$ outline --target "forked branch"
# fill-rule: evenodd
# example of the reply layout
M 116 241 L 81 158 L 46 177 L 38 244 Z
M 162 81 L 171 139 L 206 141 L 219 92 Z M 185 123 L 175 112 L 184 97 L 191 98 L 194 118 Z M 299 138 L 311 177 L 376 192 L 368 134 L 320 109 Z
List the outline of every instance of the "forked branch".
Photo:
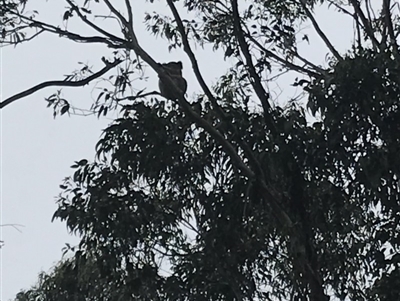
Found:
M 349 0 L 353 7 L 355 12 L 359 17 L 366 33 L 372 42 L 373 46 L 378 49 L 379 49 L 379 43 L 374 34 L 373 28 L 372 28 L 371 24 L 363 12 L 357 0 Z
M 396 37 L 393 24 L 391 17 L 391 1 L 389 0 L 383 0 L 383 10 L 384 18 L 390 40 L 390 43 L 393 48 L 393 49 L 399 56 L 399 51 Z

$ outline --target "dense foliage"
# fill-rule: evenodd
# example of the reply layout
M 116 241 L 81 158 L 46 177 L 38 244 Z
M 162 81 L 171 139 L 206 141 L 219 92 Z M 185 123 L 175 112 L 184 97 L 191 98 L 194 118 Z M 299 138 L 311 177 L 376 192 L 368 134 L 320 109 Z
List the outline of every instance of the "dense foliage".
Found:
M 169 101 L 140 91 L 132 94 L 128 88 L 134 86 L 133 77 L 147 63 L 163 78 L 163 72 L 137 40 L 133 26 L 134 2 L 126 0 L 122 10 L 107 0 L 67 2 L 69 6 L 63 19 L 77 18 L 98 32 L 99 36 L 85 37 L 53 25 L 43 23 L 13 7 L 5 13 L 19 21 L 24 32 L 29 28 L 45 33 L 53 33 L 75 41 L 104 43 L 114 50 L 113 61 L 104 60 L 106 67 L 99 76 L 123 62 L 125 67 L 118 67 L 114 75 L 114 89 L 104 89 L 91 109 L 99 115 L 121 108 L 121 115 L 105 131 L 97 146 L 97 161 L 76 161 L 73 175 L 63 182 L 54 218 L 64 220 L 70 230 L 81 235 L 80 245 L 70 249 L 71 255 L 50 272 L 41 274 L 37 285 L 17 295 L 16 300 L 266 300 L 395 300 L 399 298 L 400 228 L 399 175 L 400 121 L 399 24 L 398 7 L 389 0 L 309 1 L 298 0 L 210 1 L 195 0 L 177 1 L 167 0 L 173 19 L 156 12 L 144 16 L 149 33 L 160 35 L 168 41 L 170 49 L 184 48 L 202 90 L 188 100 Z M 347 53 L 339 53 L 316 21 L 315 13 L 321 6 L 354 19 L 354 40 Z M 203 78 L 194 53 L 195 45 L 211 45 L 218 55 L 222 52 L 232 65 L 212 89 Z M 298 43 L 309 39 L 300 29 L 308 23 L 327 47 L 329 68 L 307 60 L 298 49 Z M 292 84 L 301 88 L 299 98 L 307 102 L 281 100 L 278 105 L 272 101 L 269 86 L 284 70 L 297 75 Z M 113 18 L 120 19 L 121 33 L 118 37 L 92 23 L 92 12 L 99 4 L 108 7 Z M 74 107 L 57 93 L 47 99 L 55 113 L 73 112 Z M 21 28 L 6 25 L 5 43 L 17 43 L 12 38 Z M 81 77 L 71 76 L 66 81 L 84 81 Z M 129 51 L 135 52 L 140 60 L 131 60 Z M 19 98 L 5 100 L 4 106 Z

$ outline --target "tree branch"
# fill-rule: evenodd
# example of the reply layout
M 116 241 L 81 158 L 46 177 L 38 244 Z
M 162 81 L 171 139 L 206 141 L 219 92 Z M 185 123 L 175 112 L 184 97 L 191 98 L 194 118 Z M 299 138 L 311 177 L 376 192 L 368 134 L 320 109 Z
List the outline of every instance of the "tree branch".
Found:
M 391 17 L 390 6 L 390 0 L 383 0 L 383 13 L 385 18 L 385 22 L 387 27 L 389 36 L 390 37 L 391 47 L 392 45 L 394 51 L 399 55 L 399 51 L 395 34 L 393 24 Z
M 327 70 L 320 67 L 311 62 L 303 57 L 302 57 L 297 51 L 293 53 L 294 57 L 295 57 L 301 61 L 306 65 L 310 66 L 311 67 L 322 75 L 327 76 L 328 72 Z M 317 72 L 316 74 L 318 74 Z
M 81 43 L 101 43 L 105 44 L 109 47 L 118 49 L 119 48 L 124 48 L 125 41 L 117 37 L 112 36 L 114 41 L 119 42 L 119 44 L 114 44 L 111 39 L 107 39 L 103 37 L 95 36 L 85 37 L 75 33 L 69 31 L 63 30 L 58 27 L 36 20 L 31 19 L 22 15 L 14 14 L 24 20 L 30 27 L 40 28 L 42 30 L 60 35 L 60 36 L 64 36 L 71 40 Z
M 84 23 L 85 23 L 95 30 L 112 40 L 117 41 L 123 42 L 123 40 L 118 37 L 113 35 L 99 27 L 95 24 L 92 22 L 88 20 L 86 16 L 82 14 L 78 6 L 75 5 L 72 1 L 68 0 L 66 0 L 68 3 L 77 14 Z
M 268 116 L 271 109 L 271 106 L 269 102 L 269 94 L 264 88 L 261 83 L 261 80 L 255 69 L 250 52 L 249 51 L 248 45 L 243 35 L 242 27 L 241 26 L 237 0 L 231 0 L 232 9 L 235 35 L 237 38 L 239 46 L 245 58 L 248 68 L 250 76 L 253 80 L 251 83 L 257 95 L 260 100 L 264 110 L 265 117 Z M 273 122 L 269 121 L 270 125 L 273 126 Z M 270 129 L 273 130 L 273 128 Z
M 375 48 L 379 49 L 379 43 L 376 38 L 375 36 L 372 28 L 369 21 L 368 20 L 365 16 L 363 12 L 358 4 L 357 0 L 349 0 L 352 5 L 354 9 L 356 14 L 359 16 L 364 27 L 365 31 L 370 39 L 371 39 L 372 43 Z
M 128 96 L 120 98 L 115 98 L 116 101 L 120 102 L 126 100 L 133 101 L 139 98 L 141 98 L 154 95 L 162 96 L 160 92 L 156 91 L 151 91 L 153 92 L 150 92 L 134 96 Z
M 47 87 L 54 86 L 75 87 L 79 87 L 88 84 L 93 80 L 101 76 L 122 62 L 121 60 L 117 59 L 113 62 L 107 62 L 105 67 L 99 71 L 82 80 L 74 81 L 67 81 L 63 80 L 53 81 L 44 82 L 22 92 L 8 98 L 2 102 L 0 102 L 0 109 L 2 109 L 6 106 L 19 99 L 23 98 L 32 94 L 38 91 Z
M 312 65 L 312 67 L 320 72 L 321 73 L 317 73 L 313 71 L 297 65 L 290 62 L 280 57 L 271 51 L 266 48 L 250 34 L 246 32 L 246 37 L 251 41 L 261 50 L 267 54 L 267 56 L 268 56 L 272 58 L 283 66 L 291 70 L 294 70 L 307 75 L 311 77 L 317 77 L 315 78 L 321 77 L 323 72 L 327 72 L 326 71 L 314 65 Z
M 324 42 L 328 48 L 338 61 L 342 61 L 342 58 L 338 52 L 321 29 L 315 18 L 313 16 L 309 9 L 307 7 L 306 0 L 300 0 L 302 6 L 307 16 L 310 20 L 314 28 L 318 34 Z
M 4 42 L 4 41 L 1 43 L 8 45 L 6 46 L 15 45 L 18 43 L 20 43 L 27 42 L 35 38 L 44 32 L 46 31 L 42 29 L 43 30 L 38 31 L 34 34 L 31 37 L 22 39 L 16 43 L 14 42 Z
M 131 27 L 133 27 L 133 13 L 132 8 L 130 2 L 130 0 L 125 0 L 126 5 L 128 13 L 128 22 Z

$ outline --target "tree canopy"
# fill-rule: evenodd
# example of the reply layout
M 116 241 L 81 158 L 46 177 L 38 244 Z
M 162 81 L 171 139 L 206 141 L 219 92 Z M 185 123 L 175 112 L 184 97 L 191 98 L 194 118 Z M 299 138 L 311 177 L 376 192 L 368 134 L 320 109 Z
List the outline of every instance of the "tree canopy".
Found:
M 94 72 L 87 66 L 59 81 L 45 82 L 1 101 L 0 109 L 45 87 L 82 86 L 111 73 L 90 110 L 99 116 L 117 110 L 120 114 L 105 130 L 96 147 L 97 160 L 91 162 L 85 159 L 75 161 L 72 174 L 61 183 L 57 209 L 53 218 L 63 220 L 70 231 L 79 234 L 80 242 L 51 272 L 40 274 L 37 284 L 19 293 L 15 300 L 167 300 L 172 301 L 201 300 L 397 300 L 400 295 L 400 204 L 399 200 L 400 138 L 399 5 L 392 0 L 262 0 L 244 1 L 164 0 L 169 10 L 165 15 L 158 11 L 136 16 L 135 5 L 148 5 L 150 11 L 157 1 L 120 1 L 119 5 L 109 0 L 67 1 L 62 26 L 41 21 L 36 11 L 25 11 L 25 1 L 7 0 L 1 9 L 3 45 L 17 45 L 43 34 L 54 34 L 75 42 L 104 44 L 111 49 L 110 56 L 102 58 L 105 67 Z M 156 93 L 135 89 L 136 79 L 147 65 L 177 91 L 173 80 L 152 55 L 151 49 L 144 49 L 135 32 L 135 19 L 145 22 L 149 35 L 158 35 L 168 41 L 170 50 L 181 49 L 188 59 L 200 89 L 187 97 L 181 95 L 175 100 L 166 100 Z M 339 51 L 322 29 L 318 16 L 320 9 L 351 19 L 353 39 L 345 52 Z M 210 45 L 214 52 L 208 54 L 230 63 L 228 70 L 222 70 L 215 84 L 204 78 L 196 54 Z M 326 62 L 312 61 L 300 50 L 300 43 L 313 43 L 305 30 L 307 26 L 322 41 L 327 53 Z M 295 98 L 273 98 L 272 84 L 287 74 L 294 80 L 288 84 L 299 88 Z M 76 112 L 77 107 L 57 92 L 45 99 L 56 115 Z M 101 17 L 119 21 L 119 34 L 107 30 L 95 12 L 99 7 L 106 8 L 110 14 Z M 67 29 L 68 20 L 76 19 L 96 33 L 90 36 Z

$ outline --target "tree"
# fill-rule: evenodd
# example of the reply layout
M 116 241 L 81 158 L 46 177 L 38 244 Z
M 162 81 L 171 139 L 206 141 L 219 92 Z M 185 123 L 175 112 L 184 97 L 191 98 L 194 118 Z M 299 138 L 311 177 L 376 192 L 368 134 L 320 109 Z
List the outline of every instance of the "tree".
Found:
M 69 6 L 64 15 L 64 20 L 76 18 L 97 32 L 96 36 L 85 36 L 38 20 L 12 6 L 5 14 L 16 19 L 24 30 L 36 29 L 35 35 L 44 33 L 57 34 L 76 42 L 105 44 L 113 50 L 113 59 L 103 58 L 105 68 L 86 77 L 87 67 L 62 81 L 46 82 L 3 101 L 3 107 L 46 86 L 78 86 L 86 84 L 111 70 L 116 70 L 112 90 L 103 88 L 92 110 L 99 115 L 121 108 L 121 115 L 105 131 L 97 146 L 98 159 L 94 162 L 76 161 L 74 174 L 63 182 L 54 218 L 64 220 L 70 230 L 81 235 L 80 245 L 70 249 L 73 255 L 48 274 L 42 274 L 37 285 L 19 294 L 16 300 L 248 300 L 394 300 L 400 293 L 398 284 L 400 239 L 399 232 L 399 96 L 398 7 L 389 0 L 377 1 L 306 0 L 204 1 L 194 0 L 178 1 L 166 0 L 173 18 L 156 13 L 144 16 L 149 32 L 167 38 L 171 49 L 182 48 L 188 57 L 201 90 L 190 101 L 180 95 L 176 101 L 167 101 L 144 92 L 130 93 L 133 75 L 146 64 L 179 94 L 170 76 L 141 46 L 135 33 L 133 19 L 135 8 L 132 1 L 125 0 L 123 10 L 107 0 L 74 2 L 66 0 Z M 321 5 L 353 19 L 355 29 L 353 42 L 347 53 L 340 53 L 321 29 L 314 12 Z M 232 66 L 211 89 L 202 75 L 193 48 L 210 44 L 232 62 Z M 297 75 L 292 85 L 303 88 L 299 98 L 307 101 L 307 108 L 295 99 L 280 106 L 272 101 L 268 85 L 284 71 Z M 309 40 L 300 28 L 309 23 L 329 50 L 328 68 L 306 59 L 299 50 L 299 42 Z M 93 21 L 92 11 L 104 4 L 122 28 L 119 35 L 112 34 Z M 47 99 L 55 113 L 73 112 L 74 107 L 57 93 Z M 20 28 L 9 26 L 6 36 L 19 33 Z M 137 59 L 130 59 L 130 52 L 136 53 Z M 182 18 L 185 9 L 189 17 Z

